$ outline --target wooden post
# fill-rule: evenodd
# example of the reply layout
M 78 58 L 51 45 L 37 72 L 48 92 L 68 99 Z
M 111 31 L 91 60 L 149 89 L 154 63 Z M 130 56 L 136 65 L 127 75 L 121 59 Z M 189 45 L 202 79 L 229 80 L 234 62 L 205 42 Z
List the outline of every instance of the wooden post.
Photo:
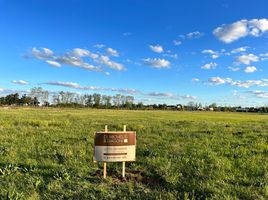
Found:
M 107 164 L 108 163 L 104 162 L 103 171 L 103 178 L 105 179 L 106 178 L 107 170 Z M 105 132 L 108 132 L 108 125 L 105 125 Z
M 122 165 L 122 176 L 124 179 L 125 175 L 125 163 L 123 160 Z M 126 132 L 126 125 L 124 125 L 123 128 L 123 132 Z

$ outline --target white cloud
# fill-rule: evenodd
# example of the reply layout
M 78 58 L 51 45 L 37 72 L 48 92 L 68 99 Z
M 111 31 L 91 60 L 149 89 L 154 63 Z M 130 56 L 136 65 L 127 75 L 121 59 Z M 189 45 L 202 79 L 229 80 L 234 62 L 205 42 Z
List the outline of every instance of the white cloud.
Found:
M 264 91 L 256 90 L 254 91 L 248 91 L 246 92 L 252 94 L 256 97 L 259 98 L 268 98 L 268 92 Z
M 121 64 L 111 60 L 110 59 L 108 56 L 100 56 L 100 63 L 104 64 L 109 67 L 116 70 L 120 71 L 125 70 L 125 69 L 124 65 Z
M 35 48 L 32 48 L 31 52 L 34 57 L 38 59 L 46 59 L 53 58 L 53 51 L 47 48 L 42 48 L 38 49 L 34 47 Z
M 180 99 L 185 99 L 196 100 L 197 98 L 197 97 L 189 95 L 177 95 L 172 93 L 166 92 L 150 92 L 152 93 L 148 93 L 145 95 L 153 97 L 166 98 L 175 99 L 179 100 Z
M 64 64 L 67 65 L 78 67 L 86 70 L 103 72 L 103 67 L 94 65 L 85 61 L 86 57 L 90 58 L 93 62 L 98 64 L 102 64 L 109 67 L 110 68 L 121 71 L 121 70 L 125 70 L 125 67 L 121 64 L 111 60 L 108 56 L 106 56 L 90 52 L 89 50 L 78 48 L 74 48 L 73 50 L 69 51 L 62 55 L 58 56 L 59 55 L 54 55 L 52 51 L 46 48 L 38 49 L 33 47 L 32 51 L 32 55 L 36 58 L 40 60 L 44 60 L 46 63 L 55 67 L 59 67 Z M 109 54 L 113 54 L 113 56 L 115 56 L 119 55 L 117 51 L 111 48 L 106 49 Z
M 47 82 L 43 84 L 58 86 L 68 87 L 71 88 L 79 89 L 83 88 L 78 84 L 73 82 L 65 82 L 58 81 L 54 82 Z
M 104 91 L 108 91 L 124 93 L 131 94 L 137 94 L 142 93 L 139 91 L 134 89 L 122 88 L 124 89 L 118 88 L 107 88 L 103 87 L 89 86 L 82 86 L 77 83 L 73 82 L 66 82 L 57 81 L 53 82 L 49 82 L 43 83 L 47 85 L 59 86 L 71 88 L 83 90 Z
M 176 54 L 163 54 L 164 57 L 169 57 L 174 59 L 178 59 L 178 54 L 174 53 Z
M 214 59 L 218 58 L 220 56 L 218 55 L 212 55 L 211 58 Z
M 195 32 L 191 32 L 187 34 L 186 33 L 186 38 L 191 39 L 196 39 L 202 37 L 204 34 L 198 31 L 193 31 Z
M 198 82 L 201 81 L 197 78 L 192 78 L 192 82 Z
M 119 54 L 117 50 L 110 48 L 106 48 L 106 51 L 110 56 L 119 57 Z
M 225 24 L 221 26 L 214 29 L 213 34 L 220 40 L 226 43 L 230 43 L 241 38 L 245 37 L 249 35 L 256 37 L 258 37 L 267 32 L 268 32 L 268 20 L 264 18 L 265 19 L 256 19 L 248 20 L 244 19 L 227 25 Z
M 268 31 L 268 20 L 264 18 L 262 19 L 254 19 L 249 21 L 249 25 L 250 33 L 251 34 L 254 36 L 258 37 L 263 33 L 267 31 Z
M 264 53 L 266 54 L 260 54 L 261 57 L 268 57 L 268 53 Z
M 149 45 L 150 48 L 153 52 L 160 53 L 164 52 L 164 50 L 162 46 L 157 44 L 158 45 L 152 46 L 154 45 Z
M 221 85 L 227 83 L 231 83 L 232 81 L 232 79 L 228 78 L 215 77 L 211 77 L 210 79 L 209 77 L 208 83 L 212 85 Z
M 259 61 L 259 57 L 251 53 L 252 54 L 243 55 L 236 57 L 236 61 L 237 59 L 238 63 L 242 63 L 246 65 L 248 65 L 252 62 L 257 62 Z
M 46 60 L 45 62 L 50 65 L 51 65 L 55 67 L 61 67 L 61 64 L 58 62 L 51 60 Z
M 89 50 L 78 48 L 74 48 L 71 53 L 73 56 L 78 57 L 87 57 L 85 56 L 92 58 L 92 59 L 96 59 L 98 58 L 98 54 L 91 53 Z
M 240 68 L 238 67 L 232 67 L 230 66 L 227 68 L 231 71 L 236 72 L 240 70 Z
M 178 46 L 182 44 L 182 42 L 178 40 L 173 40 L 173 44 L 176 46 Z
M 28 85 L 29 83 L 27 81 L 21 80 L 12 80 L 12 83 L 22 85 Z
M 246 47 L 240 47 L 232 50 L 231 53 L 234 54 L 247 51 L 247 47 L 248 49 L 249 47 L 244 46 Z
M 90 64 L 85 62 L 84 60 L 79 57 L 69 56 L 71 55 L 67 55 L 63 56 L 60 56 L 55 59 L 55 61 L 61 64 L 64 64 L 73 66 L 78 67 L 83 69 L 93 71 L 91 70 L 96 71 L 102 71 L 102 69 L 100 67 L 96 66 Z
M 214 69 L 217 65 L 217 63 L 211 62 L 212 63 L 208 63 L 202 66 L 201 69 L 209 70 L 210 69 Z
M 255 66 L 247 66 L 244 70 L 245 73 L 252 73 L 258 70 L 257 69 Z
M 268 81 L 267 79 L 257 80 L 253 80 L 239 81 L 235 81 L 229 78 L 213 77 L 208 79 L 208 83 L 212 85 L 218 85 L 227 84 L 233 86 L 245 88 L 248 88 L 253 86 L 264 87 L 268 86 Z
M 146 58 L 148 59 L 144 59 L 145 64 L 149 65 L 155 68 L 169 68 L 170 64 L 171 63 L 167 60 L 158 58 L 152 58 L 154 59 L 150 58 Z
M 26 94 L 30 92 L 29 90 L 24 90 L 10 89 L 0 88 L 0 93 L 9 94 L 13 93 Z
M 268 53 L 266 53 L 258 55 L 260 56 L 262 61 L 265 60 L 267 60 L 268 58 Z
M 96 48 L 100 48 L 98 49 L 105 47 L 105 45 L 103 44 L 97 44 L 93 46 Z
M 212 59 L 215 59 L 219 57 L 220 55 L 220 53 L 216 51 L 214 51 L 210 49 L 206 49 L 201 52 L 204 54 L 210 54 Z
M 155 92 L 151 92 L 153 93 L 148 93 L 148 96 L 162 97 L 171 97 L 174 95 L 171 93 L 167 93 Z
M 47 48 L 43 48 L 44 53 L 49 56 L 53 56 L 53 51 Z

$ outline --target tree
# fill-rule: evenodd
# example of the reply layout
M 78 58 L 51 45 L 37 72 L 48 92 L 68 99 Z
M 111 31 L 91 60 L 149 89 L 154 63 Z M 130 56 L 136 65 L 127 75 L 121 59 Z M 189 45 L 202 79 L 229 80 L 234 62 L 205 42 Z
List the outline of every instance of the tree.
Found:
M 30 105 L 31 101 L 32 101 L 31 97 L 30 97 L 25 94 L 21 97 L 20 102 L 20 104 L 25 105 Z
M 88 107 L 92 107 L 93 105 L 93 96 L 91 95 L 84 95 L 85 103 L 86 106 Z
M 39 102 L 37 97 L 34 97 L 31 102 L 30 104 L 34 106 L 37 106 L 41 103 Z
M 98 108 L 100 106 L 101 100 L 101 95 L 96 93 L 93 94 L 94 105 L 93 106 Z

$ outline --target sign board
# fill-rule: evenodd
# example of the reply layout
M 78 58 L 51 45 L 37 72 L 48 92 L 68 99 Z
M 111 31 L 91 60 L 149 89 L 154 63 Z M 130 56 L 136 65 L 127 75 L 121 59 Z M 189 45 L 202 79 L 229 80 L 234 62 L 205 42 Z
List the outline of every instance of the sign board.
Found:
M 113 162 L 135 161 L 136 153 L 136 132 L 131 131 L 127 131 L 125 132 L 98 132 L 95 134 L 94 147 L 94 158 L 96 161 Z

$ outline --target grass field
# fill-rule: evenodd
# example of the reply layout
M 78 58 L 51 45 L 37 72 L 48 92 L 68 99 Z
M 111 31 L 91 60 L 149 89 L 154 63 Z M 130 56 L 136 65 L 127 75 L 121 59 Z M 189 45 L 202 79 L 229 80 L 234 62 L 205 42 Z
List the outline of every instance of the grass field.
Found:
M 268 199 L 268 115 L 250 114 L 205 112 L 140 111 L 133 111 L 70 109 L 0 109 L 0 199 L 251 199 Z M 102 130 L 107 123 L 109 130 L 121 130 L 125 123 L 128 130 L 133 130 L 137 132 L 137 162 L 126 164 L 126 179 L 121 179 L 121 163 L 108 164 L 108 177 L 105 181 L 102 177 L 102 166 L 93 162 L 93 137 L 95 132 Z

